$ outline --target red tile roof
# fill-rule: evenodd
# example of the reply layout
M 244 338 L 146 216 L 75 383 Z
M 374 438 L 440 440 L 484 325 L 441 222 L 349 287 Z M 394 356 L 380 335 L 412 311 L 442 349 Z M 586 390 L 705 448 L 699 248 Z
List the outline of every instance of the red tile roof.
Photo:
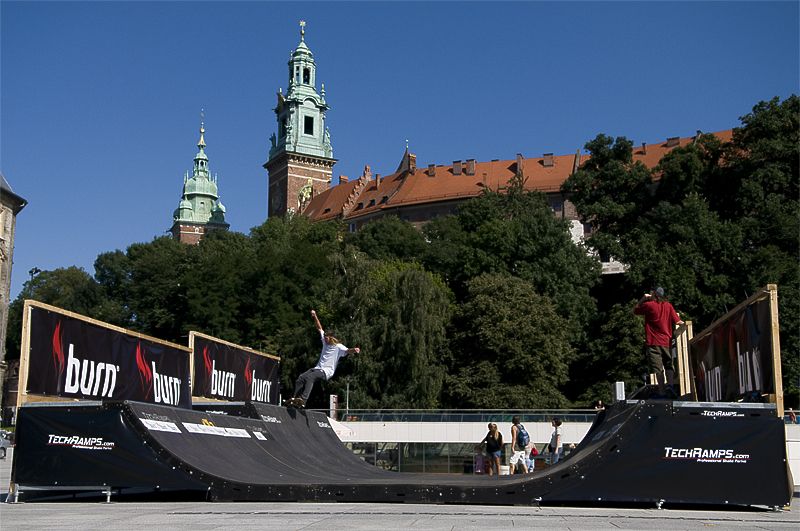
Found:
M 429 167 L 418 167 L 412 172 L 400 171 L 376 180 L 371 178 L 367 170 L 360 179 L 341 183 L 315 196 L 302 214 L 320 221 L 342 216 L 347 220 L 378 212 L 385 209 L 455 200 L 464 200 L 479 195 L 486 187 L 496 190 L 505 187 L 517 171 L 517 160 L 497 160 L 488 162 L 475 162 L 475 173 L 468 176 L 466 172 L 467 164 L 463 163 L 460 175 L 455 175 L 453 165 L 433 166 L 433 175 L 429 175 Z M 552 156 L 552 165 L 545 165 L 545 157 L 522 159 L 522 172 L 527 190 L 536 190 L 547 193 L 558 192 L 562 184 L 580 164 L 588 160 L 589 155 L 576 154 Z M 687 137 L 633 148 L 633 161 L 641 161 L 649 168 L 654 168 L 667 153 L 676 147 L 689 145 L 697 137 Z M 711 134 L 726 142 L 732 139 L 732 129 Z

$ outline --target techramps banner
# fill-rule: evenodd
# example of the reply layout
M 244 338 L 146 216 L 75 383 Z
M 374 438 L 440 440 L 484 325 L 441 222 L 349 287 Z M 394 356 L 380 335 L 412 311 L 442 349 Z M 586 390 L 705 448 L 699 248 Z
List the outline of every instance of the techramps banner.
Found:
M 500 477 L 387 472 L 362 461 L 340 443 L 323 413 L 250 403 L 241 405 L 242 417 L 135 402 L 113 402 L 67 405 L 31 405 L 23 408 L 19 416 L 10 495 L 24 501 L 71 496 L 96 496 L 105 489 L 112 498 L 179 499 L 234 501 L 381 502 L 487 504 L 648 504 L 700 504 L 781 507 L 791 502 L 792 484 L 787 464 L 784 429 L 771 404 L 732 404 L 655 401 L 621 402 L 600 413 L 581 444 L 563 462 L 533 474 Z

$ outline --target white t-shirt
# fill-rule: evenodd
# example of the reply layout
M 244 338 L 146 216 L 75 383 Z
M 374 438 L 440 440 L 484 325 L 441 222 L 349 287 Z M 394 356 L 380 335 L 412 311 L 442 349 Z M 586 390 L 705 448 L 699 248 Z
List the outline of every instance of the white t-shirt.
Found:
M 558 450 L 564 445 L 561 439 L 561 430 L 560 426 L 556 426 L 551 437 L 550 445 Z
M 315 368 L 323 371 L 326 376 L 326 380 L 329 380 L 334 374 L 338 363 L 341 358 L 347 356 L 347 347 L 340 343 L 333 345 L 329 345 L 325 340 L 325 334 L 324 330 L 320 330 L 321 339 L 323 344 L 319 360 Z

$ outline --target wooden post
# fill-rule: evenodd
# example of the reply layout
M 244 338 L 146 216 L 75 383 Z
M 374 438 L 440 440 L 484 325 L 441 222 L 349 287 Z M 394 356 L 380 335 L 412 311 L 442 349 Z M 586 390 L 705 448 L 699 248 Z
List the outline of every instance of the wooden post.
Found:
M 19 409 L 25 401 L 24 398 L 27 394 L 27 386 L 29 363 L 30 337 L 30 315 L 31 311 L 30 300 L 25 300 L 23 310 L 22 334 L 20 356 L 20 363 L 18 380 L 17 399 L 16 406 L 17 410 L 16 414 L 19 415 Z
M 784 401 L 782 385 L 782 374 L 780 348 L 778 309 L 777 284 L 768 284 L 767 289 L 769 293 L 770 311 L 771 339 L 771 348 L 773 373 L 775 393 L 773 402 L 776 404 L 776 412 L 778 417 L 782 419 L 784 415 Z
M 683 397 L 691 393 L 692 387 L 691 383 L 692 379 L 691 366 L 689 363 L 689 342 L 692 337 L 692 322 L 688 321 L 683 324 L 678 326 L 676 336 L 677 358 L 677 374 L 680 396 Z

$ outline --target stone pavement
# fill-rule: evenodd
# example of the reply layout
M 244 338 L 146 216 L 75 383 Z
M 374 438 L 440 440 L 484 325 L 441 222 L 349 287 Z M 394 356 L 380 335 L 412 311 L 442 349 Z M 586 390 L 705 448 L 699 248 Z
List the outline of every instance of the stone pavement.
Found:
M 492 529 L 509 528 L 576 530 L 589 529 L 672 530 L 717 528 L 722 529 L 800 529 L 800 498 L 794 497 L 790 510 L 777 512 L 757 510 L 618 509 L 614 508 L 561 507 L 485 506 L 339 503 L 331 504 L 299 503 L 206 503 L 196 502 L 174 503 L 38 503 L 0 504 L 0 526 L 1 530 L 94 529 L 106 531 L 138 529 L 221 529 L 226 528 L 253 529 L 319 529 L 327 531 L 342 529 L 366 530 L 423 529 Z M 11 458 L 9 453 L 9 459 L 0 462 L 0 491 L 4 500 L 10 480 Z

